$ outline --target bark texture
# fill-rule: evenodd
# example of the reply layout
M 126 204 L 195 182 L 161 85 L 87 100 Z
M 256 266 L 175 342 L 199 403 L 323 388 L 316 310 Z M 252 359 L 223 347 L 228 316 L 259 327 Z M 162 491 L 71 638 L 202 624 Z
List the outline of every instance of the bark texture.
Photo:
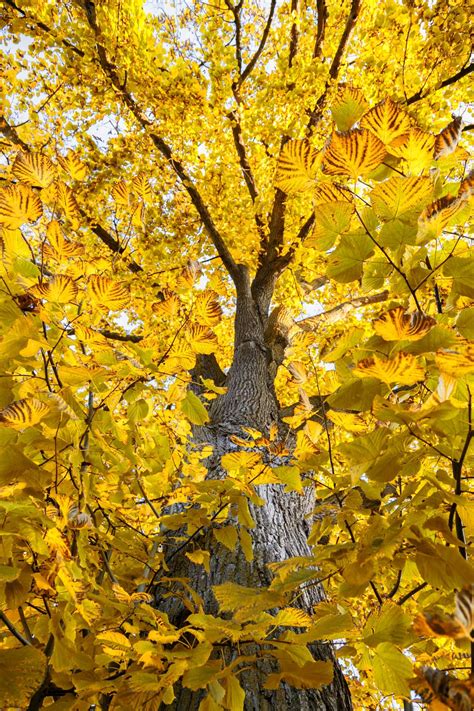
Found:
M 229 581 L 248 587 L 266 588 L 271 582 L 272 574 L 266 565 L 295 557 L 312 555 L 307 540 L 315 496 L 309 487 L 304 489 L 304 494 L 285 493 L 283 486 L 271 484 L 255 487 L 264 505 L 248 504 L 255 523 L 252 533 L 254 560 L 248 563 L 239 545 L 233 552 L 217 543 L 210 526 L 192 541 L 199 548 L 211 551 L 210 573 L 206 573 L 202 566 L 192 566 L 182 550 L 173 560 L 169 576 L 175 578 L 187 578 L 191 588 L 201 596 L 205 613 L 218 615 L 218 606 L 211 587 Z M 233 438 L 236 434 L 242 438 L 241 426 L 250 426 L 265 432 L 272 423 L 278 423 L 278 404 L 273 385 L 275 366 L 271 348 L 265 338 L 266 314 L 252 296 L 247 280 L 238 290 L 234 360 L 226 379 L 227 393 L 215 401 L 211 411 L 211 425 L 196 431 L 196 441 L 212 444 L 213 452 L 207 463 L 210 479 L 225 479 L 226 473 L 220 463 L 222 455 L 239 449 Z M 239 673 L 239 680 L 246 693 L 245 711 L 351 711 L 352 707 L 349 691 L 330 644 L 322 642 L 314 645 L 311 650 L 315 660 L 329 660 L 334 663 L 334 676 L 332 684 L 318 690 L 298 689 L 282 684 L 278 690 L 265 690 L 264 685 L 267 674 L 278 671 L 277 661 L 265 654 L 265 648 L 260 648 L 259 657 L 250 670 Z M 168 587 L 157 586 L 157 605 L 166 611 L 174 624 L 182 626 L 192 606 L 182 605 L 186 590 L 181 581 L 177 580 Z M 169 708 L 175 711 L 197 711 L 206 691 L 193 692 L 182 687 L 176 690 L 176 699 Z M 319 584 L 306 588 L 294 604 L 309 612 L 324 599 L 324 590 Z M 253 642 L 243 646 L 222 649 L 222 653 L 228 662 L 238 654 L 254 654 L 259 651 Z M 288 463 L 288 458 L 272 461 L 273 465 Z M 246 449 L 256 449 L 253 442 Z

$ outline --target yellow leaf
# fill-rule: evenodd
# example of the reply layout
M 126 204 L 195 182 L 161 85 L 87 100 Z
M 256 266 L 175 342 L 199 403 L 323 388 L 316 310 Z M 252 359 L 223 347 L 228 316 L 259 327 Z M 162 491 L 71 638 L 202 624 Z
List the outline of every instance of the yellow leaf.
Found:
M 7 228 L 12 229 L 20 227 L 26 222 L 34 222 L 43 214 L 43 209 L 41 201 L 31 188 L 25 185 L 12 185 L 0 189 L 0 224 L 4 224 Z
M 225 701 L 225 708 L 231 711 L 244 711 L 245 693 L 236 677 L 230 674 L 225 679 L 226 692 Z
M 374 681 L 378 689 L 388 694 L 393 694 L 407 696 L 409 697 L 410 692 L 408 684 L 408 680 L 413 676 L 412 662 L 397 649 L 394 645 L 389 642 L 384 642 L 377 646 L 373 660 Z
M 34 153 L 25 153 L 19 152 L 16 157 L 12 169 L 12 174 L 20 181 L 33 187 L 44 188 L 48 187 L 54 180 L 56 171 L 55 167 L 49 158 L 40 154 Z
M 300 609 L 288 607 L 278 611 L 274 618 L 274 622 L 275 626 L 300 627 L 307 627 L 311 625 L 313 619 L 307 613 Z
M 84 180 L 87 175 L 87 169 L 80 159 L 80 154 L 72 150 L 69 150 L 65 157 L 58 155 L 59 162 L 63 169 L 74 179 L 80 181 Z
M 222 310 L 218 302 L 218 297 L 217 293 L 211 290 L 206 290 L 199 294 L 196 300 L 194 310 L 194 314 L 199 322 L 204 325 L 212 328 L 218 324 L 221 318 Z
M 337 201 L 339 202 L 327 202 L 318 206 L 316 222 L 312 236 L 307 242 L 308 246 L 314 246 L 318 249 L 325 251 L 331 248 L 334 244 L 338 236 L 344 233 L 349 229 L 352 215 L 354 211 L 354 205 L 349 202 Z
M 417 241 L 420 243 L 428 241 L 435 238 L 441 234 L 443 230 L 454 218 L 466 204 L 465 200 L 458 196 L 446 195 L 427 206 L 420 215 L 418 221 L 418 228 Z
M 333 678 L 333 664 L 328 661 L 319 661 L 307 662 L 302 666 L 298 666 L 292 659 L 287 659 L 284 663 L 280 660 L 280 673 L 270 674 L 265 684 L 265 688 L 270 689 L 278 689 L 281 682 L 286 682 L 292 686 L 298 688 L 317 689 L 323 686 L 330 684 Z
M 322 157 L 322 153 L 313 148 L 307 140 L 293 140 L 286 143 L 278 159 L 275 181 L 275 186 L 286 193 L 302 192 L 314 187 L 316 174 L 321 162 Z
M 231 612 L 250 608 L 255 612 L 265 610 L 277 606 L 280 601 L 280 595 L 274 592 L 266 591 L 256 588 L 251 588 L 239 585 L 231 582 L 229 582 L 219 585 L 213 587 L 213 591 L 220 608 L 224 612 Z
M 463 122 L 461 117 L 456 117 L 436 136 L 435 143 L 434 156 L 436 159 L 450 154 L 455 150 L 462 134 L 462 126 Z
M 371 192 L 371 200 L 374 210 L 378 216 L 386 220 L 407 215 L 410 217 L 411 212 L 419 212 L 429 199 L 433 192 L 433 185 L 431 179 L 426 177 L 409 177 L 405 178 L 397 176 L 378 184 Z
M 323 183 L 318 186 L 314 195 L 314 204 L 318 205 L 326 203 L 339 202 L 347 201 L 348 202 L 352 202 L 352 197 L 350 193 L 341 186 L 335 185 L 331 183 Z
M 203 566 L 206 572 L 210 573 L 210 552 L 202 550 L 197 550 L 190 552 L 186 552 L 186 556 L 192 563 Z
M 192 391 L 188 390 L 184 399 L 180 403 L 180 407 L 182 411 L 192 424 L 200 426 L 209 421 L 209 416 L 204 406 L 199 398 Z
M 368 104 L 364 96 L 360 90 L 349 86 L 341 85 L 331 107 L 331 111 L 333 118 L 337 125 L 338 130 L 342 132 L 351 129 L 353 125 L 357 122 L 368 108 Z
M 460 346 L 457 350 L 442 350 L 438 351 L 435 357 L 436 363 L 438 367 L 442 372 L 457 378 L 461 377 L 474 371 L 474 344 L 467 342 L 464 346 Z
M 206 326 L 195 324 L 190 326 L 186 333 L 186 336 L 192 349 L 197 353 L 209 354 L 215 352 L 217 347 L 217 337 L 211 329 Z
M 240 542 L 245 558 L 248 562 L 252 562 L 254 558 L 252 539 L 251 535 L 249 533 L 246 529 L 240 529 Z
M 420 312 L 415 312 L 409 315 L 403 307 L 397 307 L 386 312 L 378 319 L 374 323 L 374 331 L 386 341 L 393 341 L 404 340 L 415 341 L 420 339 L 434 327 L 436 320 Z
M 45 678 L 47 666 L 47 660 L 42 651 L 31 646 L 25 646 L 20 648 L 0 649 L 0 707 L 4 709 L 17 708 L 27 708 L 34 694 L 38 690 Z
M 14 429 L 21 430 L 33 426 L 42 420 L 49 411 L 49 406 L 35 398 L 26 398 L 16 401 L 7 407 L 0 412 L 0 424 Z
M 401 107 L 388 97 L 378 104 L 364 115 L 360 122 L 360 127 L 368 129 L 380 139 L 385 145 L 390 144 L 393 140 L 409 131 L 410 127 L 410 118 Z
M 385 146 L 376 136 L 365 129 L 355 129 L 343 134 L 333 133 L 330 143 L 324 155 L 323 172 L 330 175 L 345 175 L 355 179 L 370 172 L 384 160 L 386 153 Z
M 84 250 L 83 245 L 76 243 L 74 243 L 64 237 L 59 222 L 53 219 L 47 226 L 46 233 L 49 245 L 45 245 L 45 249 L 44 251 L 46 256 L 53 256 L 60 260 L 64 257 L 69 258 L 83 254 Z
M 64 304 L 73 302 L 76 297 L 78 292 L 78 288 L 76 284 L 70 277 L 63 275 L 57 275 L 47 282 L 44 282 L 33 287 L 30 290 L 34 295 L 53 303 L 60 303 Z
M 409 133 L 396 139 L 391 144 L 388 149 L 390 153 L 406 161 L 411 172 L 417 174 L 429 167 L 433 161 L 435 137 L 431 134 L 423 131 L 416 127 L 410 130 Z
M 140 173 L 133 179 L 132 184 L 135 194 L 140 198 L 146 203 L 152 200 L 153 195 L 150 183 L 148 178 L 145 173 Z
M 223 545 L 231 551 L 235 550 L 237 544 L 238 536 L 237 531 L 235 527 L 231 525 L 220 528 L 213 528 L 213 534 L 217 541 Z
M 117 183 L 113 187 L 111 192 L 112 196 L 117 204 L 128 207 L 130 203 L 130 192 L 128 187 L 125 181 L 122 180 Z
M 360 377 L 375 377 L 385 383 L 413 384 L 424 379 L 425 372 L 422 366 L 418 364 L 415 357 L 410 354 L 400 352 L 393 358 L 388 360 L 376 357 L 367 358 L 357 364 L 354 373 Z
M 93 275 L 89 278 L 88 287 L 88 292 L 91 298 L 92 302 L 104 309 L 111 310 L 120 310 L 129 304 L 130 298 L 129 294 L 123 286 L 108 277 L 97 275 Z
M 217 660 L 213 661 L 209 661 L 207 664 L 189 669 L 184 673 L 182 682 L 185 687 L 195 691 L 199 689 L 204 688 L 211 682 L 217 678 L 217 676 L 221 669 L 221 663 Z M 221 708 L 223 707 L 217 706 L 215 708 Z

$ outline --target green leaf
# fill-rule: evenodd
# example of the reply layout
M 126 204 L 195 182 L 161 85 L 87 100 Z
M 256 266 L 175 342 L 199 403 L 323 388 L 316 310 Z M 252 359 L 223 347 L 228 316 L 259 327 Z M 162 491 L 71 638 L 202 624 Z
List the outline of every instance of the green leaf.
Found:
M 387 694 L 392 694 L 410 697 L 410 690 L 408 681 L 413 675 L 412 663 L 394 645 L 389 642 L 384 642 L 377 646 L 373 660 L 374 680 L 378 689 Z
M 192 391 L 188 390 L 184 399 L 180 403 L 180 407 L 182 411 L 192 424 L 197 425 L 203 425 L 210 420 L 206 409 L 200 400 Z
M 343 385 L 327 399 L 329 405 L 335 409 L 347 409 L 361 411 L 369 410 L 376 395 L 380 395 L 385 388 L 381 382 L 375 378 L 366 378 L 362 380 L 357 379 Z
M 367 234 L 356 233 L 358 234 L 343 235 L 336 249 L 330 256 L 328 260 L 327 276 L 341 283 L 348 283 L 361 278 L 363 271 L 364 263 L 373 252 L 375 248 L 372 241 Z

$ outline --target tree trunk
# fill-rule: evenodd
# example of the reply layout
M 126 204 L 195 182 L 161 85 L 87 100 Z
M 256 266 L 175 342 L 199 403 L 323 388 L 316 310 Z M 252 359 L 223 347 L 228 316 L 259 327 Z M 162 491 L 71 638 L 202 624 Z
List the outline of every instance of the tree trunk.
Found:
M 272 484 L 255 487 L 264 504 L 260 507 L 249 502 L 250 512 L 256 526 L 251 530 L 254 555 L 252 563 L 247 561 L 239 545 L 233 552 L 216 542 L 210 527 L 192 542 L 199 548 L 210 551 L 210 574 L 206 573 L 201 566 L 194 565 L 180 552 L 170 563 L 170 578 L 188 578 L 190 587 L 201 596 L 205 613 L 218 615 L 218 606 L 211 587 L 230 581 L 246 587 L 267 588 L 273 577 L 266 565 L 295 557 L 312 555 L 306 540 L 310 524 L 308 520 L 314 508 L 314 492 L 307 486 L 303 494 L 285 493 L 283 486 Z M 209 443 L 214 450 L 207 463 L 210 479 L 225 479 L 226 473 L 220 465 L 222 455 L 241 449 L 233 439 L 234 434 L 243 437 L 241 426 L 249 426 L 265 432 L 271 424 L 278 423 L 278 405 L 273 386 L 272 354 L 265 340 L 265 324 L 248 288 L 238 295 L 236 319 L 234 360 L 226 381 L 227 393 L 215 401 L 211 410 L 211 425 L 196 432 L 196 441 Z M 246 695 L 245 711 L 350 711 L 352 707 L 348 686 L 336 661 L 330 644 L 322 642 L 311 647 L 314 660 L 330 660 L 334 665 L 333 683 L 318 690 L 293 688 L 283 683 L 278 690 L 266 690 L 264 686 L 266 674 L 279 671 L 276 660 L 267 656 L 257 659 L 250 670 L 240 673 L 238 677 Z M 163 589 L 168 599 L 159 601 L 159 608 L 165 610 L 174 624 L 182 625 L 188 613 L 182 602 L 184 587 L 177 581 L 173 590 Z M 197 711 L 205 691 L 193 692 L 183 686 L 176 690 L 176 699 L 169 708 L 175 711 Z M 322 586 L 314 585 L 305 589 L 293 605 L 309 611 L 325 598 Z M 254 643 L 239 647 L 239 654 L 251 655 L 257 651 Z M 236 655 L 236 648 L 223 651 L 227 663 Z M 280 458 L 276 464 L 288 463 L 288 457 Z M 258 450 L 250 440 L 248 449 Z

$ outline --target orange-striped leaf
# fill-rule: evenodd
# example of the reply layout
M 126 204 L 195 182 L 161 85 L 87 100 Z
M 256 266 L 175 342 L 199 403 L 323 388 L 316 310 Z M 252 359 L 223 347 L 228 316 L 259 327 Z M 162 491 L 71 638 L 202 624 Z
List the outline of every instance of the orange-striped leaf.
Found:
M 430 166 L 434 157 L 434 151 L 435 139 L 434 135 L 423 131 L 416 127 L 410 130 L 405 136 L 401 136 L 393 141 L 388 149 L 391 154 L 402 159 L 407 163 L 409 170 L 413 173 L 418 174 Z
M 309 189 L 315 185 L 315 177 L 321 162 L 322 156 L 322 152 L 315 149 L 305 140 L 294 140 L 286 143 L 278 159 L 277 170 L 275 180 L 275 186 L 286 193 L 302 192 Z
M 437 351 L 435 358 L 438 367 L 442 372 L 457 378 L 462 377 L 467 374 L 474 372 L 474 344 L 471 342 L 467 342 L 454 349 Z
M 23 185 L 12 185 L 0 189 L 0 223 L 9 229 L 15 229 L 22 226 L 25 222 L 35 222 L 42 214 L 43 210 L 41 201 L 29 186 Z
M 113 186 L 111 193 L 116 203 L 123 206 L 129 206 L 130 202 L 130 191 L 125 181 L 121 180 Z
M 450 195 L 446 195 L 427 206 L 418 219 L 418 231 L 417 238 L 418 242 L 425 242 L 440 235 L 444 228 L 449 224 L 465 205 L 466 201 L 459 197 Z
M 209 327 L 214 327 L 219 323 L 222 314 L 222 310 L 219 304 L 217 293 L 211 290 L 206 290 L 198 295 L 196 300 L 194 312 L 197 320 L 202 324 Z
M 402 108 L 398 104 L 387 98 L 378 104 L 364 115 L 360 122 L 360 127 L 368 129 L 380 139 L 385 145 L 390 144 L 393 140 L 409 131 L 410 127 L 410 118 Z
M 133 179 L 132 184 L 135 194 L 145 202 L 150 202 L 153 196 L 151 185 L 148 178 L 145 173 L 140 173 Z
M 434 157 L 437 158 L 446 156 L 453 152 L 457 146 L 462 133 L 462 126 L 463 122 L 461 117 L 455 117 L 436 137 L 435 142 Z
M 399 352 L 393 359 L 385 359 L 375 356 L 371 358 L 367 358 L 358 363 L 353 372 L 360 377 L 374 377 L 387 384 L 396 383 L 410 385 L 422 380 L 425 375 L 425 371 L 413 355 Z
M 378 184 L 371 192 L 371 201 L 376 214 L 383 219 L 387 220 L 402 216 L 413 211 L 420 211 L 429 199 L 433 192 L 433 185 L 431 179 L 426 177 L 411 177 L 405 178 L 397 176 Z
M 33 187 L 44 188 L 48 187 L 53 181 L 55 177 L 56 168 L 48 157 L 35 153 L 27 153 L 19 152 L 16 157 L 12 169 L 12 174 L 20 181 Z
M 129 303 L 130 297 L 128 291 L 121 285 L 114 280 L 104 276 L 98 275 L 92 275 L 89 280 L 88 287 L 89 294 L 93 302 L 100 307 L 112 310 L 118 310 L 123 308 Z
M 186 334 L 190 345 L 194 352 L 198 353 L 209 354 L 216 351 L 217 343 L 217 338 L 211 329 L 206 326 L 195 324 L 190 327 Z
M 49 410 L 49 406 L 34 397 L 19 400 L 11 404 L 0 412 L 0 424 L 14 429 L 21 430 L 33 426 L 42 420 Z
M 87 175 L 87 168 L 82 162 L 78 153 L 74 151 L 70 150 L 65 157 L 58 155 L 58 159 L 60 164 L 67 173 L 75 180 L 81 181 L 84 180 Z
M 49 245 L 45 245 L 44 252 L 46 256 L 52 256 L 60 260 L 64 257 L 69 258 L 83 254 L 84 248 L 82 244 L 72 242 L 64 237 L 60 224 L 57 220 L 53 220 L 47 225 L 46 233 Z
M 70 277 L 63 275 L 57 275 L 47 282 L 44 282 L 35 286 L 30 290 L 34 295 L 47 300 L 48 302 L 59 303 L 68 303 L 73 302 L 78 292 L 78 288 L 76 284 Z
M 378 319 L 374 323 L 374 331 L 386 341 L 408 340 L 412 341 L 421 339 L 436 323 L 435 319 L 420 312 L 408 314 L 403 307 L 397 307 L 386 312 Z
M 325 152 L 323 164 L 323 172 L 330 175 L 345 175 L 355 179 L 372 171 L 382 162 L 386 154 L 385 146 L 376 136 L 365 129 L 356 129 L 343 134 L 333 133 L 329 146 Z
M 318 186 L 314 195 L 314 204 L 316 205 L 333 202 L 338 202 L 345 201 L 352 202 L 352 194 L 342 186 L 340 186 L 330 183 L 323 183 Z

